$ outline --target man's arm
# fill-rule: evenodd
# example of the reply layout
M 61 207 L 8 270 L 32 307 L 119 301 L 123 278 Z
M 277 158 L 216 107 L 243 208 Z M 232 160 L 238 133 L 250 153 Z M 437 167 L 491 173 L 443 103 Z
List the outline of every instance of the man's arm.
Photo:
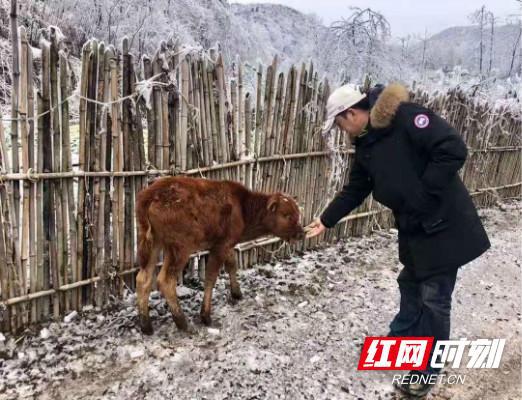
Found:
M 407 130 L 414 146 L 428 155 L 429 161 L 417 187 L 413 188 L 412 195 L 409 200 L 412 207 L 421 214 L 429 214 L 438 202 L 437 200 L 443 193 L 448 184 L 453 180 L 458 171 L 463 165 L 467 156 L 467 149 L 466 145 L 458 133 L 444 119 L 433 113 L 420 111 L 407 116 Z
M 323 225 L 328 228 L 332 227 L 341 219 L 362 203 L 372 190 L 373 186 L 373 183 L 363 166 L 355 160 L 351 172 L 350 173 L 348 183 L 344 185 L 342 189 L 331 202 L 321 215 L 320 220 Z

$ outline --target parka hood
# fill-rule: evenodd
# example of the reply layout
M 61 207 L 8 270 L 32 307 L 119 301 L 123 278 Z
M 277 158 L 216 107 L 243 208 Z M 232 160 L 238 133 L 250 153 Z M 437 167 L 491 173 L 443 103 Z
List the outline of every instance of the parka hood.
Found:
M 375 103 L 370 112 L 370 123 L 373 128 L 380 129 L 388 127 L 394 118 L 399 106 L 403 102 L 408 102 L 410 98 L 408 89 L 400 83 L 392 83 L 385 87 L 379 95 Z

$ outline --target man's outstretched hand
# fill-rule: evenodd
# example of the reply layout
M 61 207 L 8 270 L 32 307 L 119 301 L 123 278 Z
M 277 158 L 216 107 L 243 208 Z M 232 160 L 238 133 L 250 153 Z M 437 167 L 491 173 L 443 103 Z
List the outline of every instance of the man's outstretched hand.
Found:
M 321 222 L 319 218 L 316 218 L 314 221 L 304 228 L 304 230 L 306 234 L 305 238 L 311 238 L 316 236 L 322 233 L 326 230 L 326 228 Z

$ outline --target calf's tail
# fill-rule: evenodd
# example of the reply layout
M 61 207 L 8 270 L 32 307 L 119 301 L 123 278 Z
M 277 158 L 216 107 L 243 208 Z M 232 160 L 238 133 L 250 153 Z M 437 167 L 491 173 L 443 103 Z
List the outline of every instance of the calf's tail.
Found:
M 147 266 L 153 246 L 153 237 L 152 228 L 148 216 L 148 211 L 151 201 L 145 196 L 138 195 L 136 207 L 136 214 L 138 225 L 138 260 L 141 267 L 144 268 Z

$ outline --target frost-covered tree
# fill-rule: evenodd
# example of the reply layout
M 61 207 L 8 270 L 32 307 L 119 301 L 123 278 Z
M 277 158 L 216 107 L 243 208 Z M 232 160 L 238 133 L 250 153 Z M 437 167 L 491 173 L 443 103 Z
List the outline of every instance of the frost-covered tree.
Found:
M 333 23 L 329 30 L 329 45 L 327 50 L 330 55 L 329 58 L 335 61 L 353 74 L 355 79 L 360 79 L 362 75 L 367 74 L 379 75 L 382 69 L 382 64 L 386 41 L 390 35 L 390 24 L 382 14 L 369 8 L 362 9 L 357 7 L 353 7 L 351 15 Z
M 473 12 L 469 17 L 472 23 L 474 23 L 478 25 L 479 32 L 480 36 L 479 45 L 479 62 L 478 60 L 479 68 L 479 72 L 481 76 L 483 73 L 483 58 L 485 46 L 485 32 L 488 19 L 488 16 L 490 13 L 486 8 L 484 4 L 481 8 Z
M 207 0 L 95 0 L 90 1 L 70 0 L 48 0 L 39 2 L 42 14 L 49 23 L 61 26 L 63 33 L 73 42 L 76 54 L 84 42 L 93 37 L 117 46 L 125 35 L 129 38 L 131 48 L 138 56 L 146 52 L 151 53 L 155 50 L 161 41 L 171 39 L 190 44 L 197 42 L 210 45 L 217 41 L 226 41 L 226 33 L 230 26 L 227 16 L 223 9 L 229 6 L 226 2 Z
M 519 22 L 519 25 L 518 34 L 513 45 L 511 58 L 508 76 L 511 76 L 514 71 L 515 60 L 516 58 L 517 52 L 518 50 L 519 57 L 521 57 L 522 59 L 522 56 L 520 56 L 521 52 L 520 47 L 522 32 L 522 22 Z M 520 62 L 519 63 L 519 68 L 522 69 L 522 61 Z
M 488 76 L 491 75 L 493 61 L 494 49 L 494 44 L 495 30 L 494 32 L 495 27 L 496 19 L 493 13 L 492 12 L 488 12 L 487 17 L 490 27 L 489 48 L 489 59 L 488 72 Z
M 507 22 L 517 26 L 517 33 L 511 47 L 510 54 L 509 72 L 508 72 L 507 76 L 510 77 L 516 72 L 515 63 L 518 52 L 519 62 L 519 74 L 522 75 L 522 53 L 521 49 L 522 29 L 522 18 L 518 14 L 515 20 L 516 22 L 507 20 L 509 21 Z M 520 10 L 522 13 L 522 0 L 516 0 L 519 4 Z

